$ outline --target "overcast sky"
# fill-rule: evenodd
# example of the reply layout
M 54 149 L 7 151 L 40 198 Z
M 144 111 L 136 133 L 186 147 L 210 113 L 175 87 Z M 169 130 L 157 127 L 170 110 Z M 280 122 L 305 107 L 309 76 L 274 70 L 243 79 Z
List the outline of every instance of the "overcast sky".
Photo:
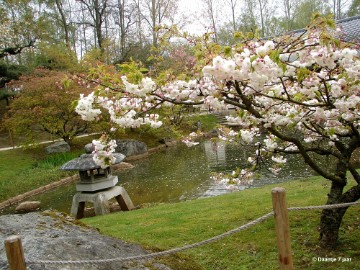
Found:
M 183 29 L 193 34 L 205 33 L 206 18 L 204 18 L 204 14 L 202 11 L 204 7 L 203 6 L 202 0 L 178 0 L 179 8 L 179 13 L 182 14 L 189 15 L 188 17 L 189 23 L 188 21 L 188 26 Z

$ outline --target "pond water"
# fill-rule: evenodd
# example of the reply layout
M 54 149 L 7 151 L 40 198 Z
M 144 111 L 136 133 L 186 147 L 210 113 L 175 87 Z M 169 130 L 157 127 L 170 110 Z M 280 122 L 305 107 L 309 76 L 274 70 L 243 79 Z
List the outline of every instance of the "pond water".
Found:
M 231 191 L 217 181 L 210 177 L 213 172 L 231 172 L 238 167 L 246 164 L 247 158 L 251 155 L 253 150 L 245 148 L 241 145 L 227 144 L 224 142 L 216 142 L 206 141 L 197 146 L 189 148 L 185 145 L 180 143 L 176 146 L 167 148 L 165 150 L 152 154 L 148 158 L 132 162 L 135 166 L 135 168 L 117 173 L 119 177 L 119 184 L 125 188 L 135 205 L 170 202 L 175 202 L 223 194 Z M 276 177 L 266 170 L 262 170 L 256 176 L 252 186 L 259 186 L 271 183 L 281 182 L 312 175 L 314 173 L 298 158 L 289 156 L 288 161 L 285 165 L 281 173 Z M 72 196 L 76 193 L 75 188 L 75 183 L 29 199 L 30 200 L 41 200 L 42 209 L 54 209 L 69 213 L 71 208 Z M 244 186 L 241 189 L 249 188 Z

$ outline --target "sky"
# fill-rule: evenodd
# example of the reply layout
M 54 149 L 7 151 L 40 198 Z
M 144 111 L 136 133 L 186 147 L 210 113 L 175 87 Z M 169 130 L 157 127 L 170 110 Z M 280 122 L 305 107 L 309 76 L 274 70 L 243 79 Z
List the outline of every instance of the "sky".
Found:
M 179 15 L 183 14 L 187 15 L 191 15 L 189 17 L 189 25 L 184 28 L 184 30 L 189 32 L 192 34 L 196 34 L 203 33 L 205 32 L 205 28 L 203 14 L 201 11 L 203 8 L 202 0 L 178 0 L 179 8 Z
M 201 34 L 207 32 L 209 25 L 209 21 L 204 14 L 205 5 L 203 0 L 178 0 L 179 10 L 178 14 L 184 14 L 189 15 L 190 13 L 189 19 L 190 21 L 189 26 L 185 27 L 184 31 L 187 31 L 192 34 Z M 216 7 L 215 8 L 217 11 L 215 16 L 217 21 L 221 23 L 222 22 L 229 20 L 230 12 L 230 6 L 224 6 L 225 1 L 215 0 L 214 3 Z M 241 8 L 242 1 L 238 1 L 237 8 Z

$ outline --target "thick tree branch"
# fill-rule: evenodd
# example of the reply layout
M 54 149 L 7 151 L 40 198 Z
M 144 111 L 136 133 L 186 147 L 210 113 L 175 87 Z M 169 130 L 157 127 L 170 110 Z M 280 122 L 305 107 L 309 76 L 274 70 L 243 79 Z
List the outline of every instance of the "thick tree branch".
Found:
M 28 42 L 30 43 L 20 46 L 20 45 L 12 47 L 8 47 L 0 50 L 0 59 L 1 59 L 7 56 L 11 55 L 15 55 L 20 54 L 23 49 L 27 48 L 34 47 L 35 41 L 36 43 L 36 38 L 33 39 Z

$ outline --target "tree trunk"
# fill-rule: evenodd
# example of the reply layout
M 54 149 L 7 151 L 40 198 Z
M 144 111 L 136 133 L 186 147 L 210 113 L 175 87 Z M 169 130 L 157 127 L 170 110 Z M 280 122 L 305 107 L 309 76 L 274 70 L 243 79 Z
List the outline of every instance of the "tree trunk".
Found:
M 74 139 L 70 138 L 70 136 L 63 136 L 62 139 L 67 143 L 68 143 L 71 148 L 73 145 L 73 140 Z
M 320 222 L 320 246 L 326 249 L 334 249 L 337 243 L 338 238 L 339 234 L 339 229 L 344 215 L 348 207 L 341 208 L 329 209 L 324 209 L 322 212 Z M 327 205 L 334 204 L 342 203 L 343 194 L 343 190 L 347 182 L 340 183 L 333 181 L 331 187 L 330 192 L 328 195 Z

